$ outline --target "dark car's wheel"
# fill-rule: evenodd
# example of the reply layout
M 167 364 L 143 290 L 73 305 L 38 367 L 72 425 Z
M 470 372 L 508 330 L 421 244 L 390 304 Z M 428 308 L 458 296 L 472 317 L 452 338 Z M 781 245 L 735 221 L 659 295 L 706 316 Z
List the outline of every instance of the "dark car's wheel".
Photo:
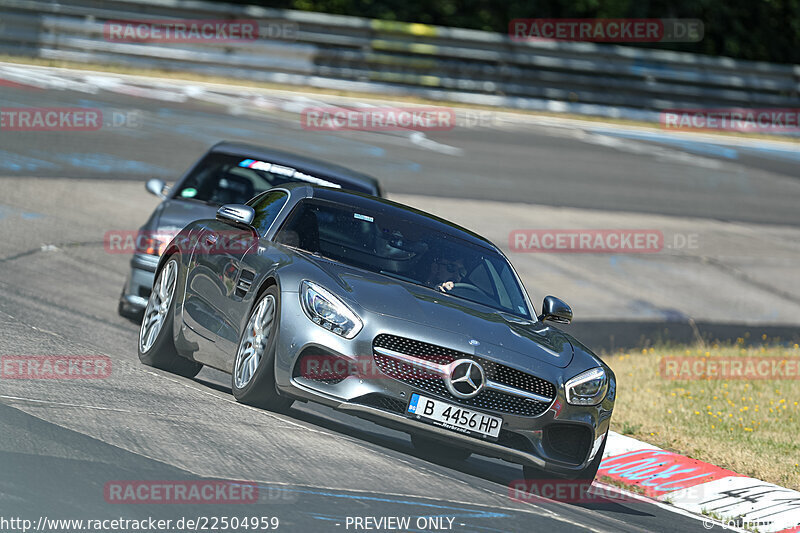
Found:
M 411 440 L 414 448 L 421 453 L 426 456 L 437 459 L 447 459 L 455 461 L 463 461 L 470 457 L 471 452 L 460 448 L 441 443 L 437 440 L 431 439 L 414 434 L 411 434 Z
M 608 430 L 604 437 L 603 442 L 593 460 L 587 467 L 569 478 L 576 481 L 582 481 L 591 484 L 596 475 L 603 458 L 604 451 L 608 437 Z M 552 479 L 557 476 L 550 474 L 543 470 L 530 466 L 523 466 L 524 479 L 531 481 L 547 479 Z
M 157 277 L 145 311 L 140 328 L 138 347 L 139 358 L 142 363 L 186 377 L 193 377 L 199 373 L 203 365 L 180 356 L 175 349 L 173 336 L 173 326 L 175 303 L 174 297 L 177 283 L 178 271 L 178 259 L 172 258 L 165 265 Z
M 280 395 L 276 388 L 274 371 L 279 322 L 279 292 L 277 287 L 273 286 L 268 288 L 258 300 L 251 313 L 246 327 L 241 336 L 232 374 L 232 390 L 234 396 L 239 402 L 275 411 L 283 411 L 291 406 L 293 400 Z

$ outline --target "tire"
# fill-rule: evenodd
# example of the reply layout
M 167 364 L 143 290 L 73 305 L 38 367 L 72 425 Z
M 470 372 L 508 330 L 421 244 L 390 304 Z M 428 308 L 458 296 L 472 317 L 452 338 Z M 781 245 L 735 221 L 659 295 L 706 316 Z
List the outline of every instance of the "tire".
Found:
M 275 355 L 278 338 L 280 310 L 279 289 L 275 286 L 271 286 L 259 297 L 251 312 L 240 338 L 231 378 L 231 387 L 235 399 L 244 404 L 279 412 L 287 410 L 294 401 L 279 394 L 275 382 Z
M 608 430 L 604 437 L 603 442 L 592 462 L 585 468 L 572 476 L 567 479 L 585 482 L 590 485 L 595 478 L 601 462 L 608 437 Z M 525 465 L 523 468 L 523 475 L 526 480 L 533 481 L 547 479 L 552 479 L 557 476 L 535 467 Z
M 453 446 L 448 445 L 436 440 L 414 434 L 411 434 L 411 440 L 414 448 L 421 453 L 426 456 L 437 459 L 443 459 L 455 461 L 463 461 L 467 459 L 471 456 L 471 452 L 467 450 Z
M 138 345 L 139 360 L 144 364 L 189 378 L 196 376 L 202 368 L 202 364 L 180 356 L 175 349 L 173 335 L 173 327 L 175 311 L 175 294 L 179 269 L 177 259 L 173 257 L 164 265 L 157 277 L 141 323 Z

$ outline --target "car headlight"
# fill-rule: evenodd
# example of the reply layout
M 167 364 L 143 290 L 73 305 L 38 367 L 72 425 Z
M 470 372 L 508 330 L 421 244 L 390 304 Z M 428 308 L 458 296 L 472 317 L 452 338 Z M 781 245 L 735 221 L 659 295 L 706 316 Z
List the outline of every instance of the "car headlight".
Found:
M 566 391 L 567 403 L 574 405 L 595 405 L 601 402 L 607 393 L 608 387 L 608 380 L 605 372 L 602 368 L 598 367 L 582 373 L 574 377 L 567 382 L 565 387 Z
M 309 281 L 302 281 L 300 295 L 303 309 L 312 321 L 322 327 L 346 338 L 350 339 L 356 336 L 362 328 L 363 324 L 359 317 L 339 299 L 321 286 Z

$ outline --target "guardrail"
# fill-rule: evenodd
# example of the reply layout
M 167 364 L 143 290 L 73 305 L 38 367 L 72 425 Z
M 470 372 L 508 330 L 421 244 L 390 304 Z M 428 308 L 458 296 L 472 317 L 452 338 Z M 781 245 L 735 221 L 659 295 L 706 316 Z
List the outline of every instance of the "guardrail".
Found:
M 797 107 L 800 100 L 800 65 L 782 65 L 611 45 L 564 42 L 515 42 L 505 34 L 250 6 L 175 0 L 72 0 L 66 4 L 42 0 L 0 0 L 0 53 L 57 60 L 208 73 L 225 77 L 345 89 L 384 94 L 414 94 L 433 99 L 533 109 L 545 109 L 653 120 L 664 108 L 719 107 Z M 104 37 L 104 23 L 110 20 L 162 19 L 256 19 L 264 29 L 280 23 L 291 30 L 274 37 L 248 41 L 193 44 L 111 42 Z

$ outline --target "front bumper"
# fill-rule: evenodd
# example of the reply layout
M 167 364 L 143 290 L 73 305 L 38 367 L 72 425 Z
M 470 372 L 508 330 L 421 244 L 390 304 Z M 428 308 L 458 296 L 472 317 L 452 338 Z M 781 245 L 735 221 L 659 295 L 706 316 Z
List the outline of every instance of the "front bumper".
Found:
M 449 348 L 485 360 L 487 356 L 469 345 L 469 337 L 381 315 L 365 320 L 363 330 L 353 339 L 347 340 L 312 323 L 303 312 L 297 293 L 284 292 L 281 304 L 281 334 L 276 351 L 276 383 L 281 392 L 298 399 L 314 401 L 397 430 L 418 434 L 464 448 L 476 453 L 546 470 L 558 476 L 574 476 L 590 464 L 608 429 L 613 405 L 613 383 L 605 400 L 598 406 L 574 406 L 566 403 L 563 383 L 581 370 L 572 374 L 569 370 L 550 365 L 538 365 L 537 376 L 555 385 L 557 394 L 542 413 L 535 416 L 525 416 L 491 409 L 477 408 L 448 394 L 438 394 L 393 378 L 378 371 L 356 372 L 335 383 L 310 379 L 297 372 L 299 359 L 308 354 L 321 354 L 351 362 L 353 368 L 364 368 L 364 362 L 373 360 L 373 341 L 379 334 L 386 333 Z M 427 423 L 404 413 L 413 392 L 502 418 L 501 434 L 498 439 L 462 434 Z M 525 371 L 524 361 L 493 358 L 495 362 Z M 578 452 L 566 454 L 559 447 L 580 447 Z
M 130 261 L 131 269 L 130 273 L 125 283 L 120 299 L 120 305 L 128 313 L 138 313 L 143 312 L 146 307 L 152 288 L 154 281 L 156 269 L 159 261 L 159 257 L 151 255 L 135 254 Z

